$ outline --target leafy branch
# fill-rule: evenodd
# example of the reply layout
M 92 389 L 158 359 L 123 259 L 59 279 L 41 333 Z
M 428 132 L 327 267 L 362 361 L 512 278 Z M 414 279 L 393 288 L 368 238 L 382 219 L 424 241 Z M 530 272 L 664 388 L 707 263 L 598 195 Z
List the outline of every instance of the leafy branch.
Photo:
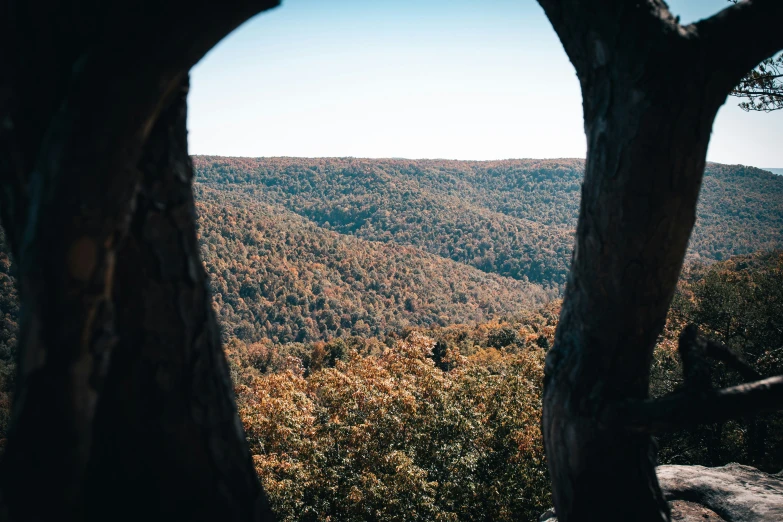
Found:
M 739 107 L 748 112 L 753 111 L 768 112 L 783 109 L 783 83 L 781 79 L 783 75 L 783 53 L 776 56 L 765 59 L 755 68 L 745 75 L 739 83 L 732 90 L 729 95 L 747 100 L 740 103 Z M 727 0 L 736 5 L 740 0 Z

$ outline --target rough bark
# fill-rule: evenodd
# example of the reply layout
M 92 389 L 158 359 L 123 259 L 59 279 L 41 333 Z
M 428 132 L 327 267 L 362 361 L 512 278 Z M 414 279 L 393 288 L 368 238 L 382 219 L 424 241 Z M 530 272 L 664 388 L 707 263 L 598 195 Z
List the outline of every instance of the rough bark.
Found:
M 630 431 L 615 423 L 602 422 L 602 411 L 624 401 L 646 399 L 653 346 L 662 329 L 692 229 L 712 122 L 734 83 L 756 63 L 776 50 L 767 40 L 724 66 L 715 68 L 715 56 L 698 31 L 716 35 L 726 16 L 702 26 L 681 27 L 660 0 L 630 2 L 611 0 L 589 2 L 540 0 L 576 69 L 582 90 L 588 153 L 574 253 L 555 342 L 547 357 L 544 396 L 543 432 L 558 518 L 564 522 L 593 520 L 654 522 L 669 520 L 669 508 L 662 495 L 655 474 L 655 447 L 649 435 Z M 597 509 L 608 490 L 618 501 L 610 514 Z M 756 3 L 779 12 L 781 5 L 762 0 Z M 754 13 L 744 10 L 739 18 L 758 18 Z
M 167 96 L 168 83 L 134 82 L 140 88 L 139 99 L 118 105 L 111 94 L 126 75 L 108 81 L 108 93 L 100 85 L 102 71 L 109 66 L 106 55 L 81 64 L 39 144 L 39 153 L 31 165 L 26 182 L 26 209 L 23 223 L 15 223 L 16 253 L 20 298 L 19 376 L 7 449 L 0 472 L 0 484 L 12 518 L 54 518 L 61 509 L 78 517 L 82 512 L 82 479 L 91 441 L 91 422 L 108 359 L 114 343 L 112 289 L 116 249 L 123 236 L 137 177 L 134 166 L 149 123 L 156 115 L 157 99 Z M 38 487 L 51 492 L 51 503 L 35 502 Z M 23 206 L 21 197 L 12 201 Z
M 273 0 L 98 2 L 29 2 L 6 0 L 0 6 L 0 197 L 0 213 L 18 269 L 21 304 L 20 314 L 19 375 L 7 447 L 0 465 L 0 511 L 8 520 L 82 519 L 86 514 L 85 477 L 92 447 L 103 448 L 103 439 L 93 440 L 93 419 L 113 349 L 130 328 L 115 329 L 118 308 L 124 314 L 130 309 L 114 297 L 117 254 L 128 229 L 134 198 L 142 176 L 138 165 L 143 146 L 160 113 L 187 76 L 187 71 L 220 39 L 253 14 L 278 4 Z M 203 321 L 204 341 L 189 340 L 190 346 L 204 346 L 203 356 L 191 356 L 185 378 L 211 386 L 224 402 L 198 403 L 201 398 L 190 394 L 192 416 L 202 415 L 200 427 L 212 453 L 224 452 L 223 476 L 214 480 L 236 491 L 223 495 L 243 504 L 218 517 L 246 518 L 258 509 L 246 503 L 259 500 L 257 482 L 248 482 L 247 448 L 235 425 L 227 432 L 227 419 L 236 420 L 219 358 L 208 336 L 213 326 L 207 309 L 191 319 Z M 193 299 L 189 310 L 203 309 L 204 296 L 162 294 L 164 300 Z M 203 500 L 206 514 L 217 505 L 211 495 L 191 496 L 191 506 Z M 185 264 L 178 267 L 198 281 L 199 270 Z M 179 475 L 182 481 L 193 467 L 183 467 Z M 100 438 L 114 435 L 108 429 L 101 429 Z M 184 466 L 181 458 L 169 466 Z
M 196 215 L 191 185 L 193 173 L 187 150 L 186 111 L 186 85 L 167 109 L 161 114 L 145 146 L 139 167 L 143 175 L 127 237 L 117 255 L 114 295 L 117 341 L 98 407 L 88 482 L 91 519 L 102 520 L 114 505 L 128 506 L 113 519 L 133 520 L 154 518 L 192 520 L 272 520 L 271 513 L 261 492 L 237 415 L 232 389 L 196 235 Z

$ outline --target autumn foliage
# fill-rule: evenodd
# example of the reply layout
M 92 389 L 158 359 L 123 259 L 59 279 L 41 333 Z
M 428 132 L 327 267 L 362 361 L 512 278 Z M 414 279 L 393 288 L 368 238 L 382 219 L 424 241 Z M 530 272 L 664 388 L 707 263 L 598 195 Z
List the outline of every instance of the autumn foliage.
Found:
M 550 502 L 540 429 L 541 395 L 544 350 L 538 349 L 510 353 L 488 348 L 464 358 L 457 349 L 448 351 L 443 358 L 453 366 L 447 373 L 437 368 L 431 356 L 435 340 L 416 332 L 378 356 L 362 357 L 354 352 L 334 367 L 317 370 L 305 376 L 303 369 L 294 367 L 280 373 L 262 374 L 249 368 L 241 374 L 237 387 L 238 403 L 259 474 L 282 520 L 356 520 L 530 520 Z
M 539 428 L 543 358 L 553 340 L 559 309 L 557 301 L 546 306 L 480 324 L 409 330 L 404 341 L 352 339 L 347 342 L 320 343 L 295 349 L 230 341 L 227 351 L 237 384 L 238 401 L 259 474 L 283 520 L 530 520 L 550 502 L 541 435 Z M 783 314 L 783 254 L 778 252 L 737 257 L 711 266 L 691 265 L 685 272 L 654 357 L 651 394 L 660 396 L 682 387 L 682 373 L 675 340 L 686 323 L 697 323 L 705 335 L 727 343 L 767 375 L 783 373 L 781 318 Z M 774 471 L 783 466 L 783 415 L 769 415 L 668 434 L 659 439 L 661 463 L 720 465 L 735 461 Z M 740 383 L 739 376 L 715 363 L 715 386 Z
M 583 162 L 576 160 L 521 160 L 490 162 L 278 158 L 264 159 L 196 157 L 200 248 L 209 277 L 240 411 L 259 475 L 282 521 L 532 520 L 551 503 L 540 428 L 543 368 L 546 351 L 552 346 L 575 224 Z M 652 365 L 651 394 L 661 396 L 683 386 L 676 339 L 685 324 L 696 323 L 705 335 L 731 346 L 767 376 L 783 372 L 783 256 L 780 252 L 783 226 L 783 179 L 751 168 L 709 164 L 688 259 Z M 777 472 L 783 465 L 783 415 L 775 414 L 668 434 L 658 440 L 662 462 L 715 465 L 736 461 Z M 0 229 L 0 442 L 5 438 L 15 369 L 18 303 L 13 270 Z M 740 377 L 716 363 L 714 385 L 739 384 Z
M 202 254 L 213 291 L 215 308 L 221 321 L 226 340 L 236 337 L 246 342 L 268 340 L 277 343 L 327 341 L 335 337 L 384 335 L 410 327 L 487 321 L 496 315 L 542 304 L 556 293 L 544 291 L 539 285 L 499 276 L 425 252 L 415 247 L 369 241 L 323 229 L 296 214 L 260 203 L 245 195 L 202 187 L 198 189 Z
M 255 201 L 304 217 L 323 228 L 366 240 L 409 246 L 491 273 L 562 290 L 568 271 L 584 171 L 583 159 L 470 161 L 340 158 L 232 158 L 196 156 L 193 161 L 199 183 L 228 193 L 245 195 Z M 735 255 L 783 247 L 783 178 L 762 170 L 738 165 L 707 164 L 700 196 L 697 220 L 688 251 L 688 260 L 719 261 Z
M 668 317 L 665 330 L 656 348 L 652 370 L 651 395 L 661 396 L 680 389 L 683 385 L 680 361 L 676 349 L 676 339 L 685 324 L 692 323 L 698 325 L 703 335 L 725 344 L 747 361 L 764 377 L 783 374 L 783 253 L 779 251 L 734 257 L 711 266 L 691 265 L 684 271 Z M 738 461 L 776 474 L 783 466 L 783 415 L 779 412 L 758 415 L 667 434 L 659 439 L 661 460 L 666 463 L 715 466 Z M 711 366 L 713 387 L 723 387 L 736 385 L 745 382 L 737 372 L 714 361 Z

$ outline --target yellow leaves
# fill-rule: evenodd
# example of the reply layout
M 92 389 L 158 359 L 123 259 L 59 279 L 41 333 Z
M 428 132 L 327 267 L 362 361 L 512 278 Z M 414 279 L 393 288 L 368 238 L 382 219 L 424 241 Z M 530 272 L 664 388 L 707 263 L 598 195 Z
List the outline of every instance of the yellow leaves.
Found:
M 517 461 L 523 456 L 532 456 L 540 458 L 544 455 L 540 455 L 540 442 L 543 438 L 538 424 L 528 423 L 523 429 L 514 431 L 511 436 L 511 438 L 517 446 L 518 454 L 513 457 L 512 461 Z
M 356 486 L 352 486 L 347 498 L 350 502 L 357 503 L 361 502 L 364 497 L 360 489 Z
M 237 387 L 239 409 L 253 451 L 255 466 L 282 520 L 427 520 L 471 520 L 483 515 L 498 521 L 530 518 L 550 502 L 540 430 L 540 385 L 543 369 L 543 352 L 538 350 L 512 354 L 493 349 L 478 357 L 463 358 L 456 350 L 452 357 L 460 363 L 452 371 L 442 372 L 428 359 L 435 341 L 417 333 L 377 357 L 361 357 L 354 353 L 335 367 L 316 371 L 306 377 L 292 371 L 254 376 Z M 477 514 L 475 506 L 480 506 L 487 513 Z M 492 370 L 483 365 L 490 359 Z

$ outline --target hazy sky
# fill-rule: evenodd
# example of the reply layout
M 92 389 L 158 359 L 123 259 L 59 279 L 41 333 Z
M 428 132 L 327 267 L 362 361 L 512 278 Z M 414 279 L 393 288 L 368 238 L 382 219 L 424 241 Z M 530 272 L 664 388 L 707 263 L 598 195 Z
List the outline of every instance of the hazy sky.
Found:
M 472 159 L 585 157 L 585 143 L 578 81 L 554 31 L 535 0 L 284 0 L 282 6 L 253 18 L 218 45 L 192 71 L 189 124 L 191 153 L 242 156 L 340 156 Z M 708 156 L 710 161 L 783 168 L 783 113 L 745 113 L 737 107 L 737 100 L 730 98 L 717 116 Z M 708 16 L 727 5 L 724 0 L 672 0 L 669 5 L 686 23 Z

